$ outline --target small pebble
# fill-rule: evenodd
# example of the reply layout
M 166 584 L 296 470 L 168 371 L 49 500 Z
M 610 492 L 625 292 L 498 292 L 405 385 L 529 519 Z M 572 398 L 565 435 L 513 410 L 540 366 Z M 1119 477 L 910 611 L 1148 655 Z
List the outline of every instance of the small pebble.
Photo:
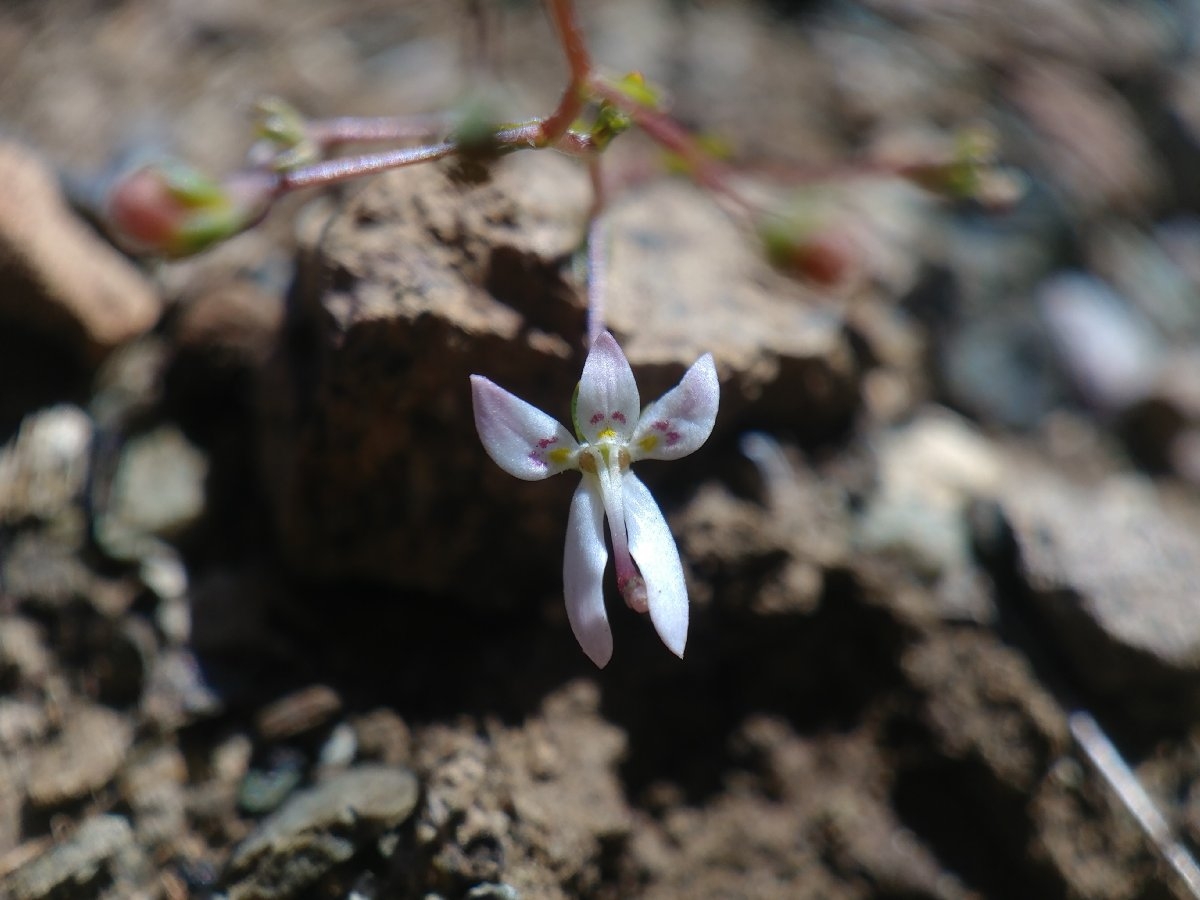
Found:
M 324 724 L 341 709 L 342 701 L 336 691 L 326 685 L 316 684 L 295 691 L 275 701 L 260 711 L 256 719 L 256 729 L 265 742 L 276 742 L 286 740 L 313 730 Z

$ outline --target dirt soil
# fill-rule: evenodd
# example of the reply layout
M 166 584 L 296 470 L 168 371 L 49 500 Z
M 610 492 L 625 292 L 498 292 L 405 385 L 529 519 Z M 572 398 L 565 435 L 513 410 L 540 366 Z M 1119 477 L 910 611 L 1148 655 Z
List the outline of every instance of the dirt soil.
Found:
M 633 2 L 578 3 L 595 59 L 661 84 L 683 124 L 724 141 L 745 194 L 781 205 L 823 255 L 773 269 L 755 232 L 632 132 L 609 150 L 607 317 L 649 401 L 711 351 L 722 385 L 713 438 L 685 462 L 638 465 L 678 539 L 693 608 L 686 658 L 676 659 L 609 586 L 615 657 L 598 671 L 573 640 L 562 603 L 560 558 L 573 476 L 523 484 L 488 460 L 474 432 L 468 375 L 481 374 L 564 420 L 585 353 L 585 300 L 575 259 L 591 194 L 579 162 L 532 150 L 490 165 L 431 164 L 285 200 L 260 227 L 190 261 L 132 259 L 105 236 L 96 211 L 117 172 L 169 153 L 215 173 L 237 168 L 251 142 L 250 107 L 276 94 L 313 117 L 421 113 L 486 100 L 512 120 L 550 110 L 561 89 L 564 64 L 537 2 L 25 0 L 0 7 L 0 898 L 48 898 L 444 898 L 1042 900 L 1194 897 L 1179 871 L 1200 839 L 1200 68 L 1195 6 L 1182 2 Z M 798 187 L 798 172 L 845 172 L 848 161 L 946 145 L 957 127 L 987 122 L 1020 189 L 1007 209 L 937 197 L 897 180 L 838 176 Z M 1162 826 L 1141 826 L 1121 798 L 1138 789 Z

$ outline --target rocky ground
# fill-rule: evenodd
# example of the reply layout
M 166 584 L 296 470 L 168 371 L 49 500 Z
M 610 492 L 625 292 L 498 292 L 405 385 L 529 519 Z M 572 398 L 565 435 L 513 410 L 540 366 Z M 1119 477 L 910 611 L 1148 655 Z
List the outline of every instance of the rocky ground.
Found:
M 192 261 L 157 265 L 127 258 L 94 227 L 97 202 L 114 171 L 167 150 L 217 172 L 236 167 L 248 143 L 247 109 L 258 96 L 278 93 L 312 115 L 420 112 L 458 102 L 483 69 L 502 75 L 514 117 L 550 109 L 563 67 L 537 3 L 489 3 L 487 59 L 476 58 L 462 4 L 406 2 L 51 0 L 0 7 L 0 897 L 15 898 L 769 898 L 1159 898 L 1192 896 L 1120 800 L 1121 767 L 1094 757 L 1096 721 L 1132 766 L 1178 855 L 1200 843 L 1200 187 L 1200 17 L 1188 2 L 856 3 L 580 3 L 595 56 L 616 71 L 638 68 L 671 93 L 679 119 L 732 145 L 753 193 L 791 196 L 764 172 L 827 165 L 986 120 L 1026 182 L 1018 204 L 1000 214 L 886 181 L 837 182 L 787 201 L 830 226 L 854 261 L 841 283 L 820 289 L 771 268 L 753 234 L 629 135 L 612 148 L 608 317 L 649 399 L 710 350 L 722 381 L 721 412 L 710 444 L 681 463 L 641 466 L 679 540 L 694 608 L 686 660 L 675 660 L 613 594 L 614 660 L 597 672 L 573 641 L 561 602 L 561 551 L 572 478 L 522 484 L 496 469 L 475 438 L 467 376 L 478 372 L 564 419 L 583 356 L 584 301 L 572 260 L 589 198 L 586 172 L 548 152 L 513 155 L 484 177 L 450 165 L 409 169 L 285 204 L 260 228 Z

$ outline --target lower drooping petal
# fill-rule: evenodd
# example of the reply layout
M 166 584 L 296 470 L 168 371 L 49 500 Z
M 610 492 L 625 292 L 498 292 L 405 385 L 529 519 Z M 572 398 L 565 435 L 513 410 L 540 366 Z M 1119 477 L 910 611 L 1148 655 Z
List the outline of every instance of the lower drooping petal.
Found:
M 663 643 L 679 657 L 683 656 L 687 636 L 689 613 L 686 585 L 677 546 L 659 506 L 643 483 L 631 473 L 626 473 L 623 482 L 624 507 L 630 552 L 646 584 L 650 618 Z
M 598 667 L 603 668 L 612 657 L 612 636 L 605 609 L 603 587 L 603 576 L 608 557 L 603 534 L 604 511 L 603 502 L 586 477 L 578 487 L 572 499 L 568 520 L 564 561 L 564 591 L 568 618 L 575 636 L 586 654 Z
M 481 376 L 471 375 L 474 416 L 477 430 L 486 452 L 504 471 L 525 481 L 540 480 L 574 466 L 574 451 L 579 447 L 565 427 L 545 413 Z

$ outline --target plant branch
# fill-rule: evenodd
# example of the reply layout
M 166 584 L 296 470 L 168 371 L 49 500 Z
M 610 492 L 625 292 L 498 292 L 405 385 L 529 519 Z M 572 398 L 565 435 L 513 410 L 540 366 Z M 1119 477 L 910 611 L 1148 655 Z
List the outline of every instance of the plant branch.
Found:
M 434 113 L 425 115 L 394 117 L 342 117 L 305 122 L 305 131 L 309 138 L 323 150 L 346 143 L 391 142 L 396 141 L 428 141 L 437 134 L 449 131 L 453 125 L 453 117 L 447 114 Z
M 281 194 L 288 191 L 320 185 L 330 185 L 365 175 L 377 173 L 414 164 L 442 159 L 458 152 L 460 146 L 452 141 L 442 143 L 395 150 L 349 158 L 329 160 L 299 167 L 279 173 L 276 193 Z
M 569 80 L 557 107 L 542 123 L 542 133 L 539 147 L 553 144 L 565 133 L 583 110 L 585 103 L 585 90 L 593 70 L 592 62 L 571 0 L 546 0 L 548 13 L 553 23 L 568 64 Z
M 585 239 L 587 250 L 587 335 L 589 348 L 600 333 L 605 330 L 605 311 L 606 289 L 605 280 L 607 260 L 607 233 L 601 218 L 606 199 L 602 174 L 597 157 L 589 160 L 588 168 L 593 191 L 593 199 L 588 214 L 588 225 Z

